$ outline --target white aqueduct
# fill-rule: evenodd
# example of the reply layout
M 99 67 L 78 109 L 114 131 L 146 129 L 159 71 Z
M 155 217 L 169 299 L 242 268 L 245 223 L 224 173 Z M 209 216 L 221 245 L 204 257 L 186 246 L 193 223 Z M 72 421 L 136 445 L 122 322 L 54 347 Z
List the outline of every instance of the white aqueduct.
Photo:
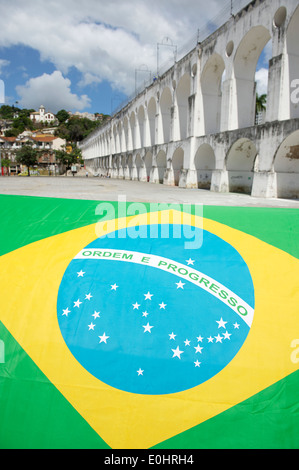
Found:
M 299 0 L 255 0 L 229 19 L 226 23 L 192 50 L 112 117 L 110 121 L 90 134 L 80 145 L 85 163 L 89 170 L 107 174 L 112 178 L 128 179 L 191 188 L 203 188 L 218 192 L 242 192 L 259 197 L 299 198 Z M 271 39 L 272 45 L 272 56 L 269 63 L 266 117 L 261 125 L 255 125 L 256 82 L 255 75 L 258 60 L 265 46 Z

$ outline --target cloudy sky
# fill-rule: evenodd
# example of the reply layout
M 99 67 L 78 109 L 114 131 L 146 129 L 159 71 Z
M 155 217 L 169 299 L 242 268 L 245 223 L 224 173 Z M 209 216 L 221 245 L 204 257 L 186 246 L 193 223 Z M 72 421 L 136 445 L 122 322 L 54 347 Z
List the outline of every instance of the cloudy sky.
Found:
M 196 36 L 197 30 L 202 28 L 208 20 L 224 17 L 224 13 L 229 14 L 230 0 L 143 0 L 24 0 L 0 0 L 0 78 L 5 82 L 5 103 L 11 105 L 18 102 L 17 106 L 37 109 L 41 103 L 49 110 L 55 113 L 59 110 L 98 112 L 108 114 L 123 100 L 134 92 L 136 83 L 138 87 L 151 73 L 155 75 L 157 67 L 157 44 L 176 45 L 179 49 Z M 267 74 L 265 69 L 267 61 L 259 63 L 258 82 L 263 92 Z M 158 51 L 160 64 L 173 53 L 173 48 L 161 46 Z M 235 4 L 246 4 L 248 1 L 235 0 Z M 191 41 L 191 49 L 197 43 Z

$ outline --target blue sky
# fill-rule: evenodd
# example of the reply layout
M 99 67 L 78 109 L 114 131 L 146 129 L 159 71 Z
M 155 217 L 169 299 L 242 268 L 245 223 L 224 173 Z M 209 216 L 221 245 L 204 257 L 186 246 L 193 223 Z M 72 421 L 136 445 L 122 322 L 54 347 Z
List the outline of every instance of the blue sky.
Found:
M 51 102 L 47 98 L 47 88 L 41 85 L 40 90 L 40 101 L 33 100 L 22 103 L 26 106 L 22 106 L 20 91 L 20 87 L 26 90 L 26 85 L 30 79 L 37 79 L 46 75 L 52 77 L 57 75 L 58 70 L 52 62 L 48 60 L 41 60 L 39 51 L 30 47 L 23 45 L 17 45 L 0 49 L 0 67 L 1 61 L 6 61 L 0 69 L 0 76 L 5 84 L 5 103 L 19 107 L 37 108 L 39 102 L 42 104 L 46 103 L 48 108 L 51 108 Z M 63 100 L 58 101 L 53 112 L 57 112 L 65 103 L 75 103 L 70 110 L 75 111 L 80 109 L 80 111 L 95 112 L 110 114 L 113 108 L 126 99 L 126 94 L 120 90 L 114 90 L 108 81 L 104 80 L 100 83 L 91 83 L 85 86 L 80 85 L 81 78 L 81 73 L 74 67 L 70 67 L 67 74 L 61 74 L 62 77 L 61 81 L 63 84 L 66 78 L 70 81 L 70 85 L 62 88 L 68 98 L 64 104 Z M 79 98 L 83 95 L 89 98 L 85 100 Z M 72 100 L 69 95 L 74 95 Z M 53 85 L 56 83 L 53 78 Z
M 50 111 L 55 113 L 59 110 L 96 112 L 110 114 L 112 110 L 134 92 L 136 71 L 147 68 L 153 75 L 156 71 L 157 59 L 157 44 L 168 38 L 180 48 L 188 41 L 207 20 L 219 15 L 219 9 L 227 6 L 231 2 L 220 0 L 210 0 L 208 10 L 204 0 L 130 0 L 129 4 L 116 0 L 84 0 L 65 0 L 61 3 L 57 0 L 0 0 L 0 77 L 5 83 L 5 104 L 37 109 L 42 104 Z M 265 83 L 268 56 L 263 55 L 259 64 L 261 85 Z M 137 72 L 137 85 L 150 75 Z

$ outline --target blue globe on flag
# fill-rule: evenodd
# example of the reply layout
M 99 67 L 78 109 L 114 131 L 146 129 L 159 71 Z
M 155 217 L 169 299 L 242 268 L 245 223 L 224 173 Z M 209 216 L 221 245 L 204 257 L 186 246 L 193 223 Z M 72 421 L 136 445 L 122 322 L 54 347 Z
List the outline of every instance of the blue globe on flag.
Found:
M 135 237 L 132 227 L 116 232 L 114 237 L 102 237 L 95 240 L 81 251 L 70 263 L 65 272 L 60 285 L 57 302 L 57 311 L 59 326 L 66 345 L 79 363 L 93 376 L 112 387 L 130 393 L 149 395 L 173 394 L 193 388 L 211 379 L 230 363 L 242 347 L 249 333 L 253 318 L 254 306 L 254 287 L 248 267 L 238 252 L 229 244 L 215 235 L 199 228 L 194 228 L 202 238 L 202 245 L 197 249 L 186 248 L 185 236 L 177 237 L 170 228 L 168 238 Z

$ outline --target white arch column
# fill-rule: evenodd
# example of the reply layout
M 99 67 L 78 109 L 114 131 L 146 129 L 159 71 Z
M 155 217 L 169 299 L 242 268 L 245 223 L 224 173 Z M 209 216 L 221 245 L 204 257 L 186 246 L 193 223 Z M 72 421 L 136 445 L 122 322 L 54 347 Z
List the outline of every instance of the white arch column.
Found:
M 159 152 L 157 148 L 156 148 L 152 158 L 153 158 L 152 163 L 152 167 L 150 173 L 150 182 L 155 184 L 159 184 L 159 175 L 157 161 L 157 157 Z
M 130 180 L 131 178 L 130 173 L 129 160 L 131 153 L 129 154 L 125 154 L 123 157 L 125 163 L 124 166 L 124 172 L 123 170 L 124 175 L 124 179 L 126 180 Z
M 167 168 L 165 173 L 164 184 L 168 186 L 176 186 L 185 187 L 185 174 L 182 182 L 181 179 L 182 170 L 184 170 L 184 151 L 181 146 L 178 146 L 178 144 L 170 143 L 167 150 L 168 155 L 172 155 L 171 160 L 167 159 Z
M 252 189 L 251 196 L 255 197 L 272 198 L 277 198 L 277 184 L 276 175 L 274 171 L 265 171 L 267 172 L 259 171 L 255 171 L 253 178 L 253 185 Z
M 258 150 L 258 155 L 253 177 L 253 183 L 251 195 L 255 197 L 277 197 L 277 182 L 273 164 L 275 154 L 281 143 L 281 139 L 282 137 L 279 131 L 275 130 L 274 126 L 274 133 L 271 128 L 266 132 L 264 132 L 263 137 L 257 142 Z
M 299 109 L 298 100 L 294 100 L 292 94 L 294 90 L 293 85 L 293 80 L 298 89 L 299 67 L 299 53 L 298 49 L 299 33 L 299 7 L 296 8 L 288 23 L 287 20 L 288 10 L 283 5 L 275 12 L 273 23 L 273 38 L 272 42 L 273 52 L 273 57 L 270 62 L 266 121 L 285 120 L 299 117 Z
M 148 182 L 151 181 L 151 174 L 153 166 L 154 156 L 153 158 L 152 148 L 149 150 L 145 151 L 145 155 L 142 158 L 142 163 L 143 161 L 142 168 L 140 174 L 140 180 Z
M 111 155 L 111 170 L 110 174 L 111 178 L 117 178 L 118 174 L 117 169 L 117 164 L 116 157 L 113 155 Z
M 144 141 L 143 146 L 146 147 L 150 147 L 151 145 L 151 139 L 150 124 L 147 106 L 145 110 L 144 130 Z
M 186 154 L 189 155 L 189 159 L 188 163 L 186 163 L 187 170 L 186 171 L 186 178 L 185 187 L 190 189 L 194 189 L 197 188 L 197 177 L 196 170 L 194 164 L 194 159 L 196 151 L 196 138 L 192 137 L 191 137 L 189 141 L 189 152 Z
M 119 161 L 118 159 L 118 179 L 124 179 L 124 172 L 123 159 L 124 157 L 121 153 L 118 157 Z
M 120 140 L 120 150 L 121 152 L 125 152 L 127 151 L 125 135 L 125 131 L 124 127 L 123 122 L 124 121 L 120 122 L 118 127 Z
M 222 104 L 221 111 L 220 132 L 235 129 L 238 127 L 237 113 L 234 110 L 233 106 L 230 104 L 235 101 L 236 89 L 236 84 L 234 78 L 232 74 L 232 70 L 227 71 L 226 78 L 222 84 Z
M 156 124 L 155 143 L 158 145 L 163 144 L 163 122 L 160 105 L 160 101 L 158 100 L 157 104 L 156 123 Z
M 128 142 L 127 147 L 128 151 L 133 151 L 133 150 L 135 147 L 135 130 L 136 122 L 135 113 L 133 112 L 131 112 L 130 117 L 128 123 Z
M 277 120 L 284 120 L 289 118 L 289 102 L 290 98 L 289 81 L 289 64 L 286 47 L 286 36 L 284 31 L 277 27 L 273 27 L 273 35 L 272 42 L 273 56 L 269 62 L 268 84 L 267 97 L 266 122 L 269 122 Z
M 137 154 L 135 151 L 132 155 L 132 165 L 130 179 L 134 181 L 138 181 L 138 172 L 136 162 Z
M 225 161 L 226 155 L 228 151 L 228 144 L 216 142 L 212 147 L 214 151 L 215 157 L 215 168 L 212 172 L 211 181 L 211 186 L 210 190 L 216 192 L 222 192 L 226 193 L 229 192 L 229 181 L 228 172 L 226 168 Z
M 142 148 L 141 147 L 141 135 L 143 131 L 143 127 L 140 122 L 139 117 L 140 116 L 136 115 L 135 120 L 135 143 L 133 147 L 133 150 Z
M 174 93 L 173 104 L 171 110 L 170 134 L 169 141 L 171 142 L 180 140 L 180 128 L 179 113 L 177 95 L 178 94 Z
M 157 135 L 156 137 L 157 129 L 157 107 L 156 100 L 153 96 L 147 104 L 147 108 L 146 116 L 148 124 L 147 123 L 148 136 L 146 142 L 147 142 L 146 146 L 150 147 L 156 144 L 157 140 L 156 141 Z
M 139 181 L 143 182 L 147 182 L 147 173 L 146 166 L 144 160 L 145 156 L 143 159 L 142 157 L 142 164 L 139 169 Z
M 113 168 L 112 159 L 112 155 L 110 155 L 107 157 L 108 165 L 108 176 L 112 177 Z

